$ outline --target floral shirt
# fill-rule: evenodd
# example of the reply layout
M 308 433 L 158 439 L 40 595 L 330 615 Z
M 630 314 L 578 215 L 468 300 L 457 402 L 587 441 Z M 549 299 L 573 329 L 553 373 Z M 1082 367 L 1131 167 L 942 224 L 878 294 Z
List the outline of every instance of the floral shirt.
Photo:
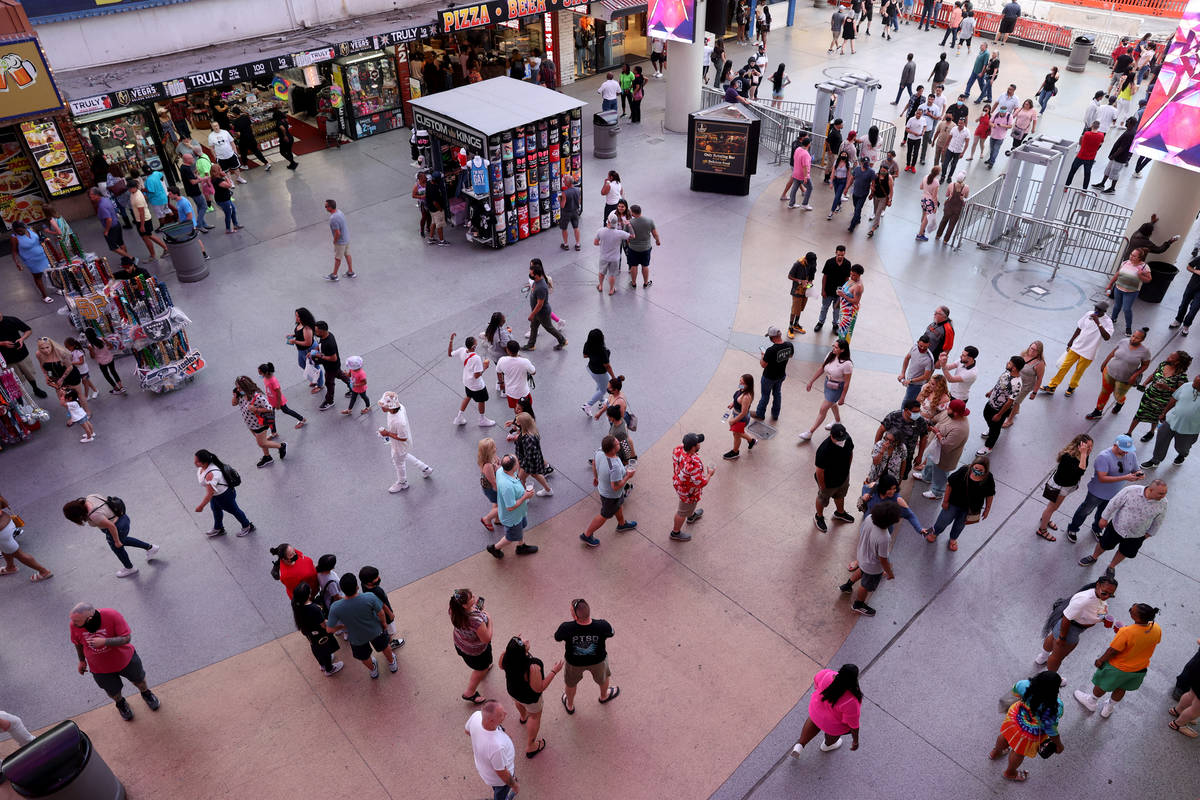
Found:
M 271 406 L 263 393 L 255 392 L 253 396 L 249 398 L 242 396 L 238 403 L 245 423 L 252 431 L 260 429 L 268 425 L 266 417 L 271 410 Z
M 895 441 L 891 453 L 885 456 L 877 463 L 873 462 L 867 474 L 866 483 L 874 483 L 885 473 L 889 474 L 899 482 L 907 455 L 907 450 L 904 444 Z M 873 458 L 882 452 L 886 442 L 882 438 L 873 445 L 872 454 Z
M 673 485 L 682 502 L 687 503 L 699 502 L 701 495 L 701 490 L 708 484 L 708 478 L 703 464 L 698 454 L 694 453 L 687 453 L 683 445 L 679 445 L 674 448 L 672 457 L 673 465 Z
M 1001 409 L 1008 400 L 1021 393 L 1022 381 L 1020 377 L 1014 377 L 1006 370 L 998 379 L 990 392 L 989 405 L 995 409 Z

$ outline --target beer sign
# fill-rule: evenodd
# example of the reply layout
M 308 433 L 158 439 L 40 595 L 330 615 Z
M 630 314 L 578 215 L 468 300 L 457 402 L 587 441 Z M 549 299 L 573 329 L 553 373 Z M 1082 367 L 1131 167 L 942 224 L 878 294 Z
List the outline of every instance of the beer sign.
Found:
M 24 38 L 0 42 L 0 109 L 4 110 L 0 123 L 28 116 L 49 114 L 62 110 L 63 103 L 36 38 Z

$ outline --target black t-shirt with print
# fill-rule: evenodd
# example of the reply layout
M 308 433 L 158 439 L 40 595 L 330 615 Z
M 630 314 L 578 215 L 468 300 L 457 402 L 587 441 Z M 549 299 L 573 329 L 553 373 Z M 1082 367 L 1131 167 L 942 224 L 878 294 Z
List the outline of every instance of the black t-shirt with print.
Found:
M 763 352 L 763 359 L 767 365 L 763 370 L 763 377 L 769 380 L 779 380 L 786 377 L 786 365 L 795 352 L 792 342 L 784 341 L 779 343 L 773 343 Z
M 583 625 L 573 620 L 562 623 L 556 631 L 553 639 L 565 643 L 565 661 L 573 666 L 584 667 L 602 663 L 607 657 L 605 642 L 614 635 L 613 629 L 607 621 L 600 619 L 593 619 L 589 624 Z

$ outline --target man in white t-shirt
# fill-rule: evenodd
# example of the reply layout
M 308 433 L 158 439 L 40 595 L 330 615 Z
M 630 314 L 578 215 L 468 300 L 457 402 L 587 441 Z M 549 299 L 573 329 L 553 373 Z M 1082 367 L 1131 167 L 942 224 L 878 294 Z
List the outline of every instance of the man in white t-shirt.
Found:
M 456 358 L 462 366 L 462 380 L 465 390 L 465 396 L 460 405 L 460 409 L 452 424 L 466 425 L 465 412 L 470 402 L 474 401 L 477 405 L 480 427 L 494 426 L 495 422 L 485 416 L 486 402 L 489 396 L 482 376 L 490 364 L 489 360 L 481 357 L 475 352 L 476 342 L 475 337 L 467 337 L 464 342 L 464 346 L 456 349 L 452 346 L 457 333 L 452 333 L 449 340 L 447 355 L 452 358 Z
M 608 72 L 605 80 L 596 91 L 602 96 L 602 110 L 607 111 L 616 111 L 618 107 L 617 99 L 621 92 L 620 85 L 615 79 L 613 73 Z
M 1063 396 L 1071 397 L 1078 386 L 1082 376 L 1095 358 L 1101 342 L 1111 338 L 1114 329 L 1113 322 L 1107 313 L 1108 305 L 1104 301 L 1095 305 L 1093 311 L 1080 319 L 1075 330 L 1067 344 L 1067 351 L 1061 359 L 1058 371 L 1042 389 L 1042 393 L 1052 395 L 1071 367 L 1075 365 L 1075 371 L 1070 380 L 1068 389 Z
M 210 123 L 211 131 L 208 140 L 208 144 L 222 169 L 224 170 L 239 183 L 246 184 L 245 180 L 240 176 L 241 164 L 235 148 L 235 141 L 232 135 L 227 131 L 222 130 L 218 122 L 214 120 Z
M 493 791 L 493 800 L 505 800 L 511 791 L 515 795 L 519 790 L 519 783 L 515 776 L 515 749 L 510 736 L 499 726 L 507 715 L 501 703 L 489 699 L 481 708 L 470 716 L 464 728 L 471 742 L 476 768 L 481 778 Z
M 957 363 L 948 363 L 948 357 L 945 351 L 941 354 L 938 365 L 942 370 L 948 385 L 948 391 L 952 399 L 958 399 L 969 405 L 970 390 L 977 378 L 977 359 L 979 352 L 976 347 L 968 345 L 963 350 Z
M 497 371 L 500 375 L 504 393 L 509 407 L 515 411 L 518 407 L 518 403 L 522 398 L 529 397 L 532 402 L 529 386 L 529 377 L 536 373 L 536 368 L 530 360 L 519 355 L 520 347 L 516 341 L 510 340 L 506 346 L 507 355 L 499 358 L 496 365 Z
M 617 228 L 617 218 L 615 213 L 610 213 L 606 221 L 606 227 L 598 230 L 593 244 L 600 247 L 599 266 L 599 275 L 597 287 L 597 292 L 602 291 L 605 276 L 608 275 L 609 295 L 615 294 L 615 281 L 620 267 L 621 247 L 624 242 L 631 238 L 631 233 Z
M 1095 120 L 1100 123 L 1100 132 L 1106 135 L 1118 119 L 1118 112 L 1116 106 L 1116 96 L 1109 96 L 1107 104 L 1102 105 L 1097 109 Z
M 950 181 L 961 158 L 965 153 L 973 134 L 966 126 L 965 119 L 960 118 L 957 122 L 955 128 L 951 129 L 943 164 L 942 176 L 945 181 Z

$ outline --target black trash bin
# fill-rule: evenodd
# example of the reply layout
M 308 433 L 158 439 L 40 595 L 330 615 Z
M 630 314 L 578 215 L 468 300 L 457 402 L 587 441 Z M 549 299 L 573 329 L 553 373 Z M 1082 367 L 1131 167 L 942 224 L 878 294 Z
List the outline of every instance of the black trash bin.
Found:
M 617 110 L 608 110 L 595 113 L 593 119 L 593 157 L 601 159 L 615 158 L 617 154 L 617 135 L 620 130 L 618 122 L 619 116 Z
M 1083 72 L 1088 61 L 1095 42 L 1095 36 L 1088 34 L 1081 34 L 1074 38 L 1066 68 L 1070 72 Z
M 1178 273 L 1178 268 L 1169 262 L 1157 261 L 1151 261 L 1147 263 L 1151 270 L 1152 276 L 1151 280 L 1143 284 L 1139 292 L 1139 300 L 1150 303 L 1160 303 L 1164 298 L 1173 279 Z
M 176 276 L 180 282 L 198 282 L 210 273 L 200 245 L 198 232 L 191 222 L 181 222 L 165 226 L 160 230 L 168 246 L 168 251 L 176 272 Z
M 53 798 L 57 800 L 125 800 L 125 789 L 93 747 L 88 736 L 79 729 L 72 720 L 60 723 L 4 759 L 0 767 L 18 796 L 33 798 Z

